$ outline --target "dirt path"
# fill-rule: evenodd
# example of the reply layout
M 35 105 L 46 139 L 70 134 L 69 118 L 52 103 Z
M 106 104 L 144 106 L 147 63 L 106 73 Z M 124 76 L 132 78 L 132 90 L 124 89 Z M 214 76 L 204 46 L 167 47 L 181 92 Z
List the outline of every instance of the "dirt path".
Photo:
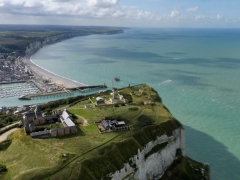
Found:
M 20 122 L 16 122 L 16 123 L 11 124 L 0 129 L 1 131 L 5 129 L 7 129 L 17 124 L 20 124 Z
M 88 126 L 89 125 L 87 119 L 84 118 L 84 117 L 77 115 L 77 117 L 83 119 L 83 126 Z
M 1 135 L 0 136 L 0 142 L 2 142 L 6 140 L 7 140 L 8 135 L 9 135 L 13 132 L 19 129 L 20 128 L 12 128 L 14 129 L 10 129 L 10 130 L 6 132 Z

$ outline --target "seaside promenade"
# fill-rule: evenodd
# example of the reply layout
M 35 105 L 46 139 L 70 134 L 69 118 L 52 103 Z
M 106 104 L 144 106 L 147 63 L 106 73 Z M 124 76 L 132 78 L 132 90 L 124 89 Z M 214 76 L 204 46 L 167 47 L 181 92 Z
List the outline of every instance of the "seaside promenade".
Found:
M 24 62 L 28 64 L 30 69 L 34 72 L 32 73 L 37 73 L 36 75 L 42 78 L 42 79 L 46 79 L 50 80 L 55 83 L 59 85 L 63 85 L 66 89 L 71 89 L 78 88 L 86 86 L 86 85 L 83 84 L 76 81 L 71 80 L 67 78 L 57 75 L 48 71 L 33 63 L 30 59 L 31 57 L 35 52 L 32 52 L 28 54 L 24 57 Z

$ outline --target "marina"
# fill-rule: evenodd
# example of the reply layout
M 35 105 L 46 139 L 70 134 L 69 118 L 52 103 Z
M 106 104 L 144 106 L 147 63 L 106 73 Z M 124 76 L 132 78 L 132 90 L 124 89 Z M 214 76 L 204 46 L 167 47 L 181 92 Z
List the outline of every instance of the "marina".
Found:
M 19 99 L 22 100 L 27 100 L 36 99 L 47 98 L 56 97 L 67 96 L 65 95 L 70 96 L 74 95 L 74 92 L 77 91 L 81 93 L 86 93 L 91 91 L 95 91 L 103 88 L 107 88 L 108 87 L 104 84 L 105 85 L 88 86 L 81 87 L 69 89 L 64 89 L 63 91 L 47 92 L 41 92 L 34 94 L 28 94 L 19 96 Z
M 34 84 L 36 83 L 30 82 L 26 82 L 24 83 L 20 83 L 8 84 L 4 84 L 0 85 L 0 98 L 16 97 L 25 95 L 30 94 L 36 94 L 41 92 L 41 90 Z

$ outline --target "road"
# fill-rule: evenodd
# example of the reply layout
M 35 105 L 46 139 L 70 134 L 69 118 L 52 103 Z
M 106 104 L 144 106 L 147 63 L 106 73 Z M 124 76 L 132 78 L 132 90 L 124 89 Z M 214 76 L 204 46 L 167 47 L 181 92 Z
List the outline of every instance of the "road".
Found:
M 2 142 L 8 139 L 6 138 L 13 132 L 19 129 L 20 128 L 14 128 L 12 129 L 11 129 L 8 131 L 0 135 L 0 142 Z

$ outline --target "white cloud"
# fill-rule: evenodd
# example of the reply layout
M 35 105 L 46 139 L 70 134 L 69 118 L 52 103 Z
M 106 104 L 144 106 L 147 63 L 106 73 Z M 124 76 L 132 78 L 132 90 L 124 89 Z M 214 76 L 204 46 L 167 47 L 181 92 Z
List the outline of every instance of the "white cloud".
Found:
M 176 10 L 172 10 L 171 15 L 169 16 L 174 17 L 178 17 L 180 15 L 180 11 Z
M 218 20 L 222 19 L 224 17 L 218 13 L 216 17 L 217 17 Z
M 195 18 L 195 20 L 202 20 L 211 19 L 211 17 L 206 15 L 197 15 Z
M 105 8 L 116 6 L 118 4 L 119 0 L 87 0 L 87 3 L 91 6 L 93 6 Z
M 121 0 L 0 0 L 0 23 L 5 23 L 9 24 L 20 23 L 44 24 L 45 22 L 49 24 L 64 24 L 105 25 L 128 26 L 169 26 L 194 26 L 194 23 L 199 24 L 212 24 L 221 20 L 227 20 L 219 12 L 207 12 L 201 13 L 198 6 L 192 7 L 188 9 L 185 9 L 181 6 L 176 7 L 172 10 L 167 9 L 157 12 L 148 11 L 138 7 L 139 6 L 122 6 Z M 196 14 L 190 12 L 196 12 Z
M 188 12 L 194 12 L 198 11 L 198 6 L 194 7 L 193 7 L 186 10 Z
M 0 4 L 2 3 L 2 7 L 0 6 L 0 13 L 10 14 L 38 16 L 49 16 L 47 15 L 56 16 L 71 16 L 80 18 L 95 19 L 124 19 L 129 20 L 133 19 L 138 20 L 144 19 L 151 20 L 156 20 L 161 18 L 157 13 L 153 13 L 149 11 L 145 11 L 135 7 L 120 6 L 119 3 L 120 0 L 40 0 L 42 1 L 36 0 L 0 0 Z

